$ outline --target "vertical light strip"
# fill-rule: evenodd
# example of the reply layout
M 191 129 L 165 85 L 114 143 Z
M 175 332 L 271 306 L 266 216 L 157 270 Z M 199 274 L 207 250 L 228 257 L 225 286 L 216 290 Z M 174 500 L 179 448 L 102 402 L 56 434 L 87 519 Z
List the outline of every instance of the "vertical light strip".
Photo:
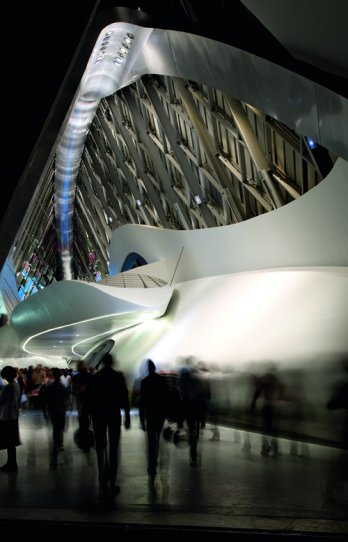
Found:
M 76 180 L 87 135 L 101 99 L 112 94 L 127 84 L 134 81 L 137 75 L 131 72 L 134 62 L 144 46 L 152 30 L 125 23 L 114 23 L 103 29 L 99 35 L 81 82 L 79 91 L 66 127 L 62 137 L 57 147 L 55 177 L 55 213 L 59 238 L 59 247 L 63 274 L 63 278 L 69 280 L 73 278 L 72 264 L 73 219 L 76 184 Z

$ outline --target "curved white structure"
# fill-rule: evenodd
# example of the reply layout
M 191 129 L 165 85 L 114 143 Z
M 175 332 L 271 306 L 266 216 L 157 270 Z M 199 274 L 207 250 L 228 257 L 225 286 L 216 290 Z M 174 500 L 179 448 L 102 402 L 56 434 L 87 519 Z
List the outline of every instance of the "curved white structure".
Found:
M 74 281 L 55 283 L 19 304 L 13 312 L 11 324 L 24 345 L 25 350 L 32 354 L 55 353 L 67 356 L 83 356 L 94 345 L 117 333 L 117 354 L 126 371 L 132 371 L 135 364 L 149 354 L 159 361 L 174 363 L 177 357 L 194 354 L 204 361 L 212 360 L 225 364 L 270 358 L 299 360 L 316 355 L 348 352 L 348 342 L 345 330 L 348 319 L 348 220 L 346 209 L 348 198 L 348 163 L 339 158 L 329 176 L 314 189 L 301 198 L 284 207 L 242 223 L 218 228 L 184 231 L 164 230 L 146 226 L 126 225 L 115 231 L 111 242 L 110 275 L 118 273 L 128 254 L 134 252 L 141 254 L 149 264 L 140 269 L 167 282 L 170 286 L 155 288 L 125 288 Z M 150 324 L 144 321 L 164 314 L 168 316 Z M 139 326 L 123 334 L 118 332 L 135 324 Z M 139 269 L 127 271 L 127 275 L 138 274 Z M 173 291 L 173 300 L 167 310 Z
M 345 331 L 348 320 L 348 219 L 346 211 L 348 196 L 348 163 L 339 159 L 329 176 L 319 185 L 301 198 L 284 207 L 245 222 L 224 227 L 189 231 L 172 231 L 143 226 L 127 225 L 116 230 L 112 238 L 110 268 L 117 273 L 129 252 L 138 252 L 149 262 L 149 269 L 164 280 L 172 281 L 174 288 L 174 307 L 169 313 L 167 321 L 168 328 L 159 344 L 148 352 L 138 347 L 132 355 L 125 346 L 128 361 L 150 355 L 158 362 L 175 361 L 178 356 L 196 355 L 201 360 L 218 362 L 225 366 L 242 364 L 251 360 L 284 359 L 299 362 L 314 356 L 331 355 L 348 352 L 348 338 Z M 117 354 L 122 357 L 122 347 L 118 343 Z M 133 332 L 142 334 L 141 326 Z M 157 326 L 163 326 L 163 320 Z
M 348 159 L 348 131 L 347 126 L 348 100 L 314 82 L 271 62 L 231 46 L 203 37 L 182 32 L 157 29 L 147 29 L 128 23 L 113 23 L 105 28 L 100 34 L 81 82 L 80 89 L 57 150 L 56 163 L 56 213 L 64 278 L 72 279 L 71 263 L 72 221 L 74 209 L 75 182 L 87 133 L 101 99 L 132 83 L 143 74 L 158 74 L 179 77 L 195 81 L 223 91 L 234 97 L 259 108 L 272 117 L 283 122 L 300 134 L 310 137 L 338 155 Z
M 190 356 L 218 371 L 219 379 L 212 387 L 214 404 L 229 423 L 239 423 L 255 427 L 260 420 L 250 415 L 252 388 L 251 382 L 272 364 L 276 366 L 288 392 L 289 399 L 278 406 L 279 421 L 282 430 L 332 442 L 341 439 L 331 415 L 325 407 L 336 379 L 342 377 L 340 363 L 348 354 L 348 217 L 345 208 L 348 197 L 348 163 L 339 159 L 331 173 L 320 185 L 304 196 L 285 207 L 242 223 L 220 228 L 189 231 L 171 231 L 142 226 L 127 225 L 115 231 L 111 245 L 111 267 L 116 271 L 130 252 L 137 252 L 151 263 L 143 268 L 172 283 L 175 290 L 165 317 L 121 332 L 114 336 L 117 342 L 115 351 L 120 367 L 129 375 L 134 374 L 141 360 L 150 356 L 159 368 L 175 368 Z M 295 420 L 297 400 L 303 401 L 302 423 Z
M 11 324 L 22 344 L 23 349 L 28 353 L 34 355 L 47 354 L 78 358 L 85 356 L 92 347 L 102 342 L 109 336 L 117 331 L 160 316 L 165 312 L 172 294 L 172 288 L 166 287 L 151 289 L 137 288 L 129 289 L 105 286 L 77 281 L 66 281 L 54 283 L 17 305 L 13 312 L 11 319 Z
M 115 352 L 121 369 L 129 376 L 134 376 L 138 365 L 145 357 L 152 357 L 158 366 L 174 366 L 180 358 L 193 355 L 200 361 L 217 364 L 225 374 L 235 371 L 246 374 L 272 360 L 284 371 L 300 367 L 309 396 L 318 403 L 328 390 L 329 381 L 310 381 L 315 362 L 327 366 L 348 352 L 348 210 L 348 105 L 346 99 L 301 76 L 263 59 L 225 44 L 180 32 L 155 29 L 140 29 L 126 23 L 116 23 L 103 31 L 98 40 L 57 153 L 57 213 L 66 278 L 70 276 L 70 253 L 75 179 L 86 134 L 100 98 L 109 94 L 147 73 L 187 78 L 216 88 L 257 107 L 305 136 L 309 136 L 340 156 L 329 176 L 315 188 L 287 206 L 238 224 L 216 228 L 179 231 L 132 225 L 123 226 L 113 233 L 110 250 L 110 275 L 119 274 L 129 253 L 136 252 L 150 263 L 141 269 L 167 282 L 168 286 L 148 289 L 124 288 L 69 280 L 51 285 L 18 305 L 12 315 L 11 326 L 26 352 L 33 354 L 51 353 L 69 357 L 83 357 L 95 346 L 112 337 L 116 342 Z M 118 42 L 105 41 L 108 33 L 120 31 L 135 34 L 144 32 L 143 39 L 126 70 L 117 77 L 108 70 L 119 70 L 122 58 L 117 53 Z M 126 272 L 130 275 L 138 273 L 138 269 Z
M 231 273 L 283 267 L 306 266 L 348 266 L 348 252 L 347 247 L 348 225 L 346 205 L 348 194 L 348 163 L 339 158 L 329 176 L 316 187 L 302 197 L 284 207 L 241 223 L 215 228 L 185 231 L 167 230 L 144 226 L 130 225 L 123 226 L 114 232 L 110 248 L 110 273 L 115 274 L 119 272 L 128 253 L 135 252 L 140 254 L 150 263 L 165 258 L 170 258 L 173 266 L 183 251 L 175 275 L 175 282 Z M 163 278 L 171 281 L 170 271 Z M 160 271 L 156 270 L 157 276 L 161 276 Z
M 93 50 L 83 78 L 65 130 L 58 146 L 56 156 L 56 182 L 55 211 L 58 227 L 61 257 L 64 278 L 69 279 L 73 278 L 71 270 L 71 250 L 75 193 L 75 183 L 87 134 L 96 112 L 101 98 L 109 95 L 130 82 L 132 66 L 152 30 L 125 23 L 118 23 L 106 27 L 101 33 Z

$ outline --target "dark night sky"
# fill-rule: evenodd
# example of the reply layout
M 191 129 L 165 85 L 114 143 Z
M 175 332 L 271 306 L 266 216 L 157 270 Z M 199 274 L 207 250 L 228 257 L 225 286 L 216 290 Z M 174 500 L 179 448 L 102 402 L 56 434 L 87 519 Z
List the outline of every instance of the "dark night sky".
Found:
M 0 201 L 0 218 L 26 165 L 38 136 L 52 106 L 54 100 L 71 61 L 89 17 L 94 1 L 88 0 L 78 3 L 71 0 L 61 0 L 56 4 L 49 2 L 23 2 L 11 5 L 6 11 L 9 32 L 8 37 L 4 36 L 5 19 L 3 19 L 2 47 L 3 55 L 2 93 L 3 99 L 3 127 L 5 138 L 5 147 L 3 151 L 3 163 L 6 176 L 2 181 L 2 195 Z
M 2 154 L 3 158 L 3 169 L 6 173 L 1 182 L 0 213 L 0 223 L 16 186 L 30 157 L 31 153 L 65 76 L 94 6 L 98 4 L 100 10 L 116 5 L 128 5 L 136 9 L 136 2 L 125 0 L 119 3 L 112 0 L 84 0 L 80 3 L 76 0 L 59 0 L 59 2 L 14 2 L 6 8 L 6 18 L 3 16 L 2 49 L 2 94 L 3 98 L 2 113 L 2 124 L 5 142 Z

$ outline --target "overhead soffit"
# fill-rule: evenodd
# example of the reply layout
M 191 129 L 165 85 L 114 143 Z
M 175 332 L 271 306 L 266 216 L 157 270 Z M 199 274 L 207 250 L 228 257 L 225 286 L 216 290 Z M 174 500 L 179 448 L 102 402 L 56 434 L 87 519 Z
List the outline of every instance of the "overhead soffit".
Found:
M 328 4 L 326 0 L 307 0 L 303 2 L 299 0 L 282 0 L 281 4 L 278 0 L 263 0 L 261 4 L 260 0 L 242 0 L 242 2 L 274 37 L 296 58 L 329 72 L 347 78 L 348 74 L 347 49 L 348 51 L 348 37 L 346 29 L 348 17 L 348 5 L 346 0 L 335 0 L 333 9 L 328 9 Z

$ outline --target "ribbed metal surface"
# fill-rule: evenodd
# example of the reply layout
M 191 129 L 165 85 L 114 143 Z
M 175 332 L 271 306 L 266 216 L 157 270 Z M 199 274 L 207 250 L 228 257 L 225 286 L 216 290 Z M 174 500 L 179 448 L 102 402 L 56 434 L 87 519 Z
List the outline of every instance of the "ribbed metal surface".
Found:
M 149 288 L 162 287 L 167 285 L 167 282 L 159 278 L 147 275 L 139 274 L 121 273 L 115 276 L 109 276 L 99 281 L 99 284 L 121 288 Z

